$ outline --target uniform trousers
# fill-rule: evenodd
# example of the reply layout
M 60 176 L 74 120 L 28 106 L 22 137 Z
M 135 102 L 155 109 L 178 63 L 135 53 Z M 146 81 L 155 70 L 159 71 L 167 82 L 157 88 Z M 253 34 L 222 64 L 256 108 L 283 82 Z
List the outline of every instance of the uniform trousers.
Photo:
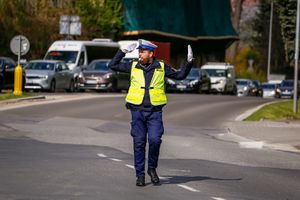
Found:
M 162 117 L 162 111 L 151 111 L 135 110 L 131 110 L 132 121 L 131 122 L 131 136 L 133 137 L 134 157 L 134 163 L 136 172 L 136 176 L 145 176 L 145 161 L 146 143 L 148 138 L 149 151 L 148 149 L 148 169 L 151 168 L 156 169 L 158 165 L 158 161 L 161 143 L 162 142 L 161 138 L 164 132 Z

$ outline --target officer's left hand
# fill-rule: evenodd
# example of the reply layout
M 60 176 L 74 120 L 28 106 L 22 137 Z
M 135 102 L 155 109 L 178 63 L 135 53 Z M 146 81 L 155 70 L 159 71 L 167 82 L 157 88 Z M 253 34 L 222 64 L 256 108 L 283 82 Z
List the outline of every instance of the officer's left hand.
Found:
M 188 45 L 187 61 L 189 62 L 192 62 L 194 60 L 193 53 L 192 49 L 190 45 Z
M 132 43 L 130 44 L 125 47 L 120 49 L 125 53 L 130 53 L 130 52 L 134 51 L 135 47 L 136 49 L 137 44 L 136 43 Z

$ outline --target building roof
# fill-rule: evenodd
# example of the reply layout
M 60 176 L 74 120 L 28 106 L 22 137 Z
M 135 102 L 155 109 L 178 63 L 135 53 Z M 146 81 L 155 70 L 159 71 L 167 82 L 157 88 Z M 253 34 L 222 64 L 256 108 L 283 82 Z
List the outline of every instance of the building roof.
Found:
M 126 36 L 142 35 L 147 34 L 158 35 L 166 37 L 176 38 L 193 41 L 203 40 L 207 40 L 230 39 L 234 40 L 238 39 L 238 35 L 233 28 L 230 16 L 231 12 L 230 1 L 228 0 L 187 0 L 189 1 L 181 0 L 123 0 L 125 29 L 124 34 Z

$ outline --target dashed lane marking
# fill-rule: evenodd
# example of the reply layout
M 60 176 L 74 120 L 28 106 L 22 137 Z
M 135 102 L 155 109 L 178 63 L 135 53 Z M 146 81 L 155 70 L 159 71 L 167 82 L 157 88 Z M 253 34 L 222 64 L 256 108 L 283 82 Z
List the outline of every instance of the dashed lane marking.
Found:
M 264 142 L 262 141 L 253 141 L 249 142 L 239 142 L 240 149 L 241 148 L 245 148 L 254 149 L 262 149 L 264 144 Z
M 218 197 L 212 197 L 212 199 L 217 200 L 226 200 L 226 199 Z
M 176 185 L 178 186 L 189 191 L 194 192 L 200 192 L 200 191 L 191 187 L 185 185 L 179 184 Z
M 125 166 L 129 168 L 134 169 L 134 166 L 126 164 Z
M 99 157 L 105 158 L 108 157 L 104 154 L 99 154 L 101 153 L 97 154 Z
M 114 158 L 109 158 L 110 160 L 118 162 L 122 162 L 122 160 Z

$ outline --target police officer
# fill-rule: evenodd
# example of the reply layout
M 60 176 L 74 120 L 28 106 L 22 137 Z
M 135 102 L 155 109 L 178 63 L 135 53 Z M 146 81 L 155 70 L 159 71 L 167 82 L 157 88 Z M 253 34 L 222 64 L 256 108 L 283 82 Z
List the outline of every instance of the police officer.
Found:
M 123 72 L 130 73 L 130 85 L 128 93 L 126 97 L 126 106 L 131 112 L 132 121 L 131 122 L 131 136 L 133 137 L 134 151 L 134 162 L 137 180 L 136 181 L 136 186 L 145 186 L 145 148 L 148 137 L 149 150 L 148 153 L 148 167 L 147 172 L 151 179 L 151 181 L 154 185 L 158 185 L 160 181 L 156 171 L 158 165 L 158 161 L 161 142 L 161 138 L 164 132 L 162 117 L 162 107 L 167 104 L 167 98 L 165 92 L 165 77 L 180 80 L 185 79 L 191 69 L 193 60 L 193 53 L 190 45 L 188 45 L 188 49 L 187 62 L 182 66 L 180 70 L 176 70 L 163 62 L 156 59 L 153 54 L 157 46 L 149 41 L 140 39 L 138 40 L 139 46 L 135 43 L 130 44 L 118 51 L 108 66 L 113 70 Z M 139 59 L 131 62 L 120 62 L 127 52 L 128 54 L 137 48 L 139 49 Z

